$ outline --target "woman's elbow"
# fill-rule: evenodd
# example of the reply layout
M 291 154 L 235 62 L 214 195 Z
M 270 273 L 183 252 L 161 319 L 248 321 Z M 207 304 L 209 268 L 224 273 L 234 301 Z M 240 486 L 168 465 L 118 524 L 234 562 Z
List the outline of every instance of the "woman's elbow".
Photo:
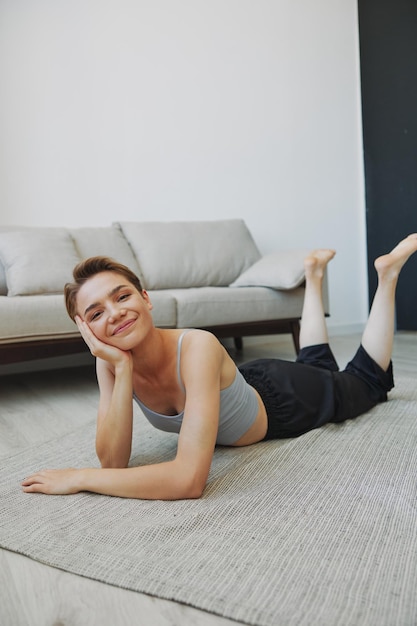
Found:
M 180 481 L 179 488 L 179 495 L 178 499 L 197 499 L 201 498 L 204 492 L 207 481 L 198 476 L 187 476 L 184 480 Z
M 174 496 L 174 493 L 166 499 L 179 500 L 198 499 L 202 497 L 204 490 L 196 487 L 192 488 L 187 487 L 176 491 Z
M 97 456 L 99 460 L 102 469 L 123 469 L 128 468 L 129 458 L 118 458 L 114 456 L 107 453 L 100 453 L 97 450 Z
M 128 467 L 128 463 L 118 462 L 114 460 L 100 460 L 101 469 L 125 469 Z
M 194 484 L 188 488 L 186 497 L 189 499 L 197 499 L 201 498 L 204 492 L 205 486 L 206 485 L 202 486 L 199 484 Z
M 104 442 L 96 441 L 96 454 L 102 469 L 122 469 L 127 468 L 130 460 L 131 450 L 123 450 L 111 449 L 111 446 L 105 444 Z
M 201 498 L 205 490 L 208 477 L 209 470 L 201 466 L 201 464 L 195 464 L 195 466 L 186 459 L 177 456 L 172 463 L 171 472 L 171 478 L 173 482 L 171 484 L 172 489 L 177 495 L 177 499 L 197 499 Z

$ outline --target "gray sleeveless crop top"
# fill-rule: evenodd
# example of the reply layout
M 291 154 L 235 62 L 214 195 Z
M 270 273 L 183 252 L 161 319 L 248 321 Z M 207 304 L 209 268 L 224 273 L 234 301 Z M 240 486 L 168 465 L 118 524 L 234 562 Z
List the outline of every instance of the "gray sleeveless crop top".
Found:
M 258 413 L 258 400 L 253 388 L 248 385 L 239 370 L 236 367 L 236 377 L 230 386 L 220 391 L 220 408 L 219 425 L 216 443 L 220 445 L 231 445 L 244 435 L 254 422 Z M 158 429 L 168 432 L 179 433 L 184 415 L 184 411 L 176 415 L 164 415 L 153 411 L 143 404 L 134 393 L 133 397 L 150 423 Z M 179 336 L 177 351 L 177 373 L 179 384 L 185 391 L 180 374 L 181 348 L 184 335 L 190 331 L 186 330 Z

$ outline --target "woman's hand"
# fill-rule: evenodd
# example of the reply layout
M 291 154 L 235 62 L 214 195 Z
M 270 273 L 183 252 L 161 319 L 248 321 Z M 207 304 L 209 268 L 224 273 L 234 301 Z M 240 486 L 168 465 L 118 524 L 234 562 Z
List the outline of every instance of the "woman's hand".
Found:
M 82 491 L 81 478 L 81 470 L 69 468 L 71 469 L 51 470 L 45 470 L 38 472 L 27 478 L 22 483 L 23 491 L 27 493 L 42 493 L 52 495 L 63 495 L 74 494 Z
M 131 362 L 132 356 L 130 352 L 124 351 L 116 347 L 103 342 L 97 338 L 90 328 L 88 324 L 77 315 L 75 317 L 75 321 L 84 340 L 93 356 L 97 357 L 106 361 L 116 367 L 117 365 L 126 363 L 126 361 Z

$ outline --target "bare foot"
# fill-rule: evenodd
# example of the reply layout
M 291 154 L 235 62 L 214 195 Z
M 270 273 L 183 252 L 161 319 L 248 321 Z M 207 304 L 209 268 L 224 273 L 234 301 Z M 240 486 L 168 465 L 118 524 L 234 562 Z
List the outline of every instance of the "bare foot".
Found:
M 329 249 L 316 249 L 311 252 L 304 260 L 304 265 L 306 278 L 322 278 L 326 267 L 329 262 L 336 254 L 335 250 Z
M 403 266 L 412 254 L 417 251 L 417 233 L 410 234 L 410 235 L 400 242 L 391 252 L 376 259 L 374 265 L 380 279 L 382 278 L 390 280 L 391 279 L 397 279 L 400 272 Z

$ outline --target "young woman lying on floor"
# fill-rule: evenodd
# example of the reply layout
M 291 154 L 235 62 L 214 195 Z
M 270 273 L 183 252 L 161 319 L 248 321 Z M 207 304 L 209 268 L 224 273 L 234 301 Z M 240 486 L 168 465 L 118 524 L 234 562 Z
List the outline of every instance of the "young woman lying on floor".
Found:
M 104 257 L 94 257 L 80 263 L 74 270 L 74 282 L 65 286 L 67 309 L 97 361 L 97 372 L 100 394 L 97 424 L 96 449 L 102 468 L 52 470 L 40 471 L 22 482 L 24 491 L 51 494 L 68 494 L 84 491 L 130 498 L 173 500 L 199 497 L 203 494 L 216 444 L 230 446 L 245 446 L 269 439 L 295 437 L 329 422 L 339 422 L 356 417 L 387 398 L 387 393 L 393 386 L 391 358 L 394 330 L 396 284 L 402 266 L 417 249 L 417 234 L 412 234 L 397 245 L 389 254 L 379 257 L 375 262 L 378 279 L 378 286 L 359 349 L 344 371 L 340 372 L 329 347 L 322 300 L 322 284 L 325 267 L 335 254 L 333 250 L 315 250 L 304 260 L 306 284 L 300 336 L 301 350 L 295 363 L 274 359 L 259 359 L 237 367 L 225 349 L 211 333 L 195 329 L 158 329 L 153 325 L 150 298 L 135 275 L 126 267 Z M 155 427 L 179 434 L 175 460 L 146 466 L 127 467 L 131 456 L 133 408 L 132 398 L 137 402 L 147 418 Z

